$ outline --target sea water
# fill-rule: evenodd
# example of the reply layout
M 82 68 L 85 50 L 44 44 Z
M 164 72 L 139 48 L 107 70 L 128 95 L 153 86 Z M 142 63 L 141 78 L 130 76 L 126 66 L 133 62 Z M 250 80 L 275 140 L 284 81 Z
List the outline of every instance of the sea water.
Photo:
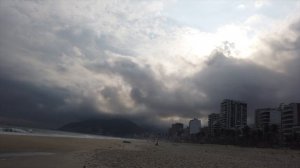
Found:
M 78 138 L 100 139 L 126 139 L 124 138 L 114 137 L 98 135 L 94 135 L 78 133 L 68 132 L 56 130 L 41 129 L 31 128 L 22 127 L 4 126 L 0 127 L 0 134 L 13 135 L 35 136 L 57 137 L 61 137 Z

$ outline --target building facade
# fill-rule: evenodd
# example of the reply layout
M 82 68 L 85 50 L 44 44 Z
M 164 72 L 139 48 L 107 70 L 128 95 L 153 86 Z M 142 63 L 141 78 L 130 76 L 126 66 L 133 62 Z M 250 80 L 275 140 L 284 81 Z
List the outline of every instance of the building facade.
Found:
M 169 136 L 177 137 L 182 135 L 181 134 L 184 132 L 184 125 L 181 123 L 176 123 L 172 124 L 171 128 L 169 130 Z
M 293 133 L 298 133 L 300 125 L 300 103 L 291 103 L 287 105 L 282 105 L 280 106 L 281 114 L 281 128 L 282 134 L 287 136 L 289 135 L 293 135 Z
M 220 129 L 220 115 L 215 113 L 213 113 L 209 115 L 208 118 L 208 122 L 209 134 L 213 136 L 214 136 L 214 135 L 216 131 L 216 130 Z
M 189 126 L 189 133 L 192 134 L 198 134 L 200 132 L 201 126 L 201 120 L 199 120 L 195 118 L 191 120 L 190 119 Z
M 221 128 L 225 129 L 242 128 L 247 125 L 247 105 L 246 103 L 234 100 L 224 99 L 221 104 L 220 120 L 220 124 Z
M 263 128 L 268 125 L 278 125 L 278 127 L 280 127 L 281 121 L 281 113 L 279 109 L 275 108 L 260 108 L 255 110 L 255 124 L 256 128 Z

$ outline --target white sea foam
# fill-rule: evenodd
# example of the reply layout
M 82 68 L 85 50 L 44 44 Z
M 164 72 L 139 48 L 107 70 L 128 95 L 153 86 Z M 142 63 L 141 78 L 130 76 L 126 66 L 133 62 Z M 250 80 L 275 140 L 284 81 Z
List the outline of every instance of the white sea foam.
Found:
M 13 135 L 35 136 L 54 137 L 60 137 L 75 138 L 79 138 L 98 139 L 129 139 L 127 138 L 123 138 L 106 136 L 98 135 L 93 135 L 77 133 L 67 132 L 54 130 L 38 129 L 29 128 L 15 127 L 0 127 L 0 134 Z

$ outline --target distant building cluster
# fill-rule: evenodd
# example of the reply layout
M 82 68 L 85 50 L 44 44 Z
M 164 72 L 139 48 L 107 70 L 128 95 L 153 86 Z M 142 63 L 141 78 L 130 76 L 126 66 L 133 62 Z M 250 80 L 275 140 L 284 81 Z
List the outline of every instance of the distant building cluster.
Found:
M 291 103 L 289 104 L 281 104 L 276 108 L 260 108 L 255 110 L 255 129 L 263 129 L 268 126 L 274 125 L 278 127 L 282 136 L 291 136 L 295 134 L 300 134 L 300 103 Z M 240 101 L 226 99 L 222 101 L 220 113 L 213 113 L 208 116 L 208 122 L 209 132 L 212 137 L 219 129 L 240 129 L 247 126 L 247 104 Z
M 195 118 L 191 120 L 190 119 L 189 126 L 185 128 L 184 129 L 184 124 L 180 123 L 178 123 L 172 124 L 172 125 L 168 132 L 169 137 L 173 139 L 173 140 L 188 139 L 196 139 L 200 136 L 201 128 L 201 120 Z
M 277 126 L 280 130 L 281 135 L 285 138 L 288 138 L 297 134 L 299 135 L 300 133 L 300 103 L 295 103 L 285 104 L 281 103 L 278 108 L 264 108 L 256 109 L 255 112 L 255 124 L 256 128 L 260 129 L 264 129 L 266 127 L 273 125 Z
M 300 103 L 281 104 L 275 108 L 259 108 L 255 110 L 255 122 L 254 127 L 250 128 L 247 124 L 247 103 L 241 101 L 225 99 L 220 103 L 220 113 L 213 113 L 208 116 L 208 126 L 201 129 L 201 120 L 195 118 L 190 121 L 188 126 L 184 129 L 184 124 L 180 123 L 176 123 L 172 125 L 168 132 L 168 137 L 174 140 L 192 141 L 199 142 L 203 139 L 203 142 L 216 143 L 238 144 L 258 146 L 260 145 L 264 146 L 273 145 L 279 145 L 286 142 L 300 142 Z
M 246 146 L 267 147 L 276 147 L 280 146 L 289 147 L 296 149 L 300 149 L 300 103 L 281 104 L 277 107 L 273 107 L 259 108 L 254 111 L 255 119 L 254 127 L 249 127 L 247 123 L 247 103 L 236 100 L 224 99 L 220 104 L 220 112 L 208 115 L 208 126 L 201 128 L 201 120 L 195 118 L 189 121 L 189 125 L 185 128 L 183 123 L 175 123 L 169 128 L 168 135 L 169 140 L 173 140 L 179 142 L 211 143 L 222 144 L 226 144 Z

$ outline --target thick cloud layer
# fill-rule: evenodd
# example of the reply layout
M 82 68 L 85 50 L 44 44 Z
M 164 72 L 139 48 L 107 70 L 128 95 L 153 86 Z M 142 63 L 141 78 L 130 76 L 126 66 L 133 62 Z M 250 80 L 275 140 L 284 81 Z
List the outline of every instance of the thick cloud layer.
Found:
M 160 13 L 168 1 L 128 1 L 120 3 L 116 1 L 78 1 L 71 3 L 56 1 L 0 1 L 0 88 L 1 92 L 0 101 L 0 119 L 21 119 L 38 125 L 55 126 L 71 121 L 100 116 L 112 116 L 129 118 L 137 122 L 147 124 L 164 125 L 177 120 L 184 121 L 196 117 L 206 120 L 208 114 L 219 111 L 219 105 L 223 98 L 242 100 L 249 104 L 249 122 L 253 118 L 253 110 L 258 107 L 276 106 L 282 102 L 296 102 L 300 100 L 299 88 L 300 81 L 300 22 L 297 18 L 284 24 L 281 31 L 268 33 L 260 37 L 251 56 L 247 58 L 233 56 L 234 48 L 226 42 L 219 47 L 209 49 L 199 44 L 197 52 L 203 50 L 199 56 L 186 46 L 187 41 L 184 37 L 198 35 L 205 39 L 213 38 L 213 36 L 179 25 Z

